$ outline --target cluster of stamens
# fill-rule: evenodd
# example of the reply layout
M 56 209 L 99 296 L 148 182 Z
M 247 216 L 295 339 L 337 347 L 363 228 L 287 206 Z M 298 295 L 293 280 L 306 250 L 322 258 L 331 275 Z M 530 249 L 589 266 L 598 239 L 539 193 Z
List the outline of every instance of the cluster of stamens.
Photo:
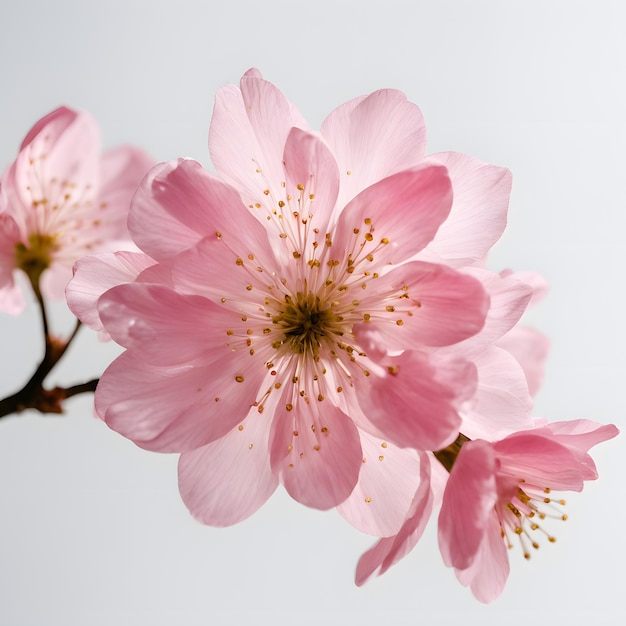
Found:
M 285 348 L 295 354 L 308 355 L 315 359 L 319 354 L 323 344 L 330 344 L 337 343 L 337 339 L 344 334 L 343 317 L 335 312 L 335 302 L 323 302 L 318 295 L 310 292 L 297 292 L 294 297 L 285 294 L 284 303 L 281 312 L 272 318 L 272 322 L 284 337 L 271 345 L 278 350 Z
M 567 520 L 567 516 L 560 507 L 565 505 L 566 501 L 562 499 L 555 499 L 550 497 L 551 490 L 548 486 L 542 489 L 528 484 L 523 480 L 519 481 L 525 488 L 519 487 L 514 497 L 503 506 L 498 512 L 502 536 L 510 550 L 514 546 L 512 535 L 517 536 L 525 558 L 529 559 L 531 555 L 530 548 L 539 549 L 539 543 L 536 539 L 536 531 L 541 533 L 553 544 L 557 539 L 545 530 L 539 523 L 547 518 Z
M 392 293 L 368 296 L 368 283 L 379 278 L 374 262 L 379 251 L 390 243 L 389 238 L 380 236 L 371 217 L 365 217 L 350 230 L 347 238 L 344 233 L 339 250 L 334 238 L 338 233 L 326 224 L 322 224 L 314 209 L 315 202 L 314 181 L 298 183 L 290 194 L 285 182 L 281 184 L 280 197 L 268 186 L 260 200 L 247 204 L 251 211 L 262 211 L 278 239 L 274 245 L 278 267 L 272 268 L 260 264 L 253 253 L 244 254 L 219 231 L 216 235 L 235 255 L 235 262 L 245 276 L 245 292 L 228 296 L 241 303 L 243 327 L 227 329 L 227 346 L 232 350 L 245 350 L 256 359 L 262 359 L 274 381 L 257 400 L 256 407 L 261 413 L 274 391 L 291 382 L 293 388 L 285 407 L 289 411 L 299 402 L 322 401 L 331 394 L 339 394 L 352 387 L 355 375 L 370 376 L 372 364 L 352 331 L 355 324 L 385 321 L 401 327 L 421 304 L 410 296 L 408 285 L 401 285 Z M 220 300 L 227 303 L 226 294 Z
M 25 187 L 26 196 L 31 199 L 30 211 L 25 215 L 25 227 L 28 239 L 17 244 L 15 249 L 16 265 L 32 276 L 37 276 L 50 265 L 53 259 L 70 247 L 74 249 L 67 255 L 71 262 L 103 242 L 97 233 L 102 221 L 93 215 L 94 203 L 94 190 L 91 184 L 80 186 L 73 181 L 47 176 L 46 169 L 47 152 L 43 149 L 35 154 L 35 148 L 31 148 L 26 175 L 28 183 Z M 97 209 L 103 211 L 108 207 L 103 201 Z M 49 143 L 49 137 L 43 137 L 44 146 Z M 87 231 L 93 231 L 93 236 L 85 236 Z

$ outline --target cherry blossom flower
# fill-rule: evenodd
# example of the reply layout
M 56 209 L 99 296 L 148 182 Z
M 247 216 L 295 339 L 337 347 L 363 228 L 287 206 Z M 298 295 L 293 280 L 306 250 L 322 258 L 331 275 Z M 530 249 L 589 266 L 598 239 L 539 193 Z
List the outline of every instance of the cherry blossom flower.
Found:
M 552 495 L 553 491 L 582 491 L 584 481 L 597 479 L 595 464 L 587 452 L 592 446 L 618 435 L 618 429 L 612 425 L 601 425 L 585 420 L 550 424 L 528 431 L 521 431 L 494 443 L 478 440 L 466 443 L 461 450 L 450 475 L 443 499 L 439 522 L 440 549 L 446 565 L 454 567 L 461 583 L 470 586 L 475 596 L 483 602 L 490 602 L 501 593 L 509 571 L 507 549 L 519 542 L 526 558 L 530 558 L 530 549 L 539 547 L 542 535 L 551 542 L 556 540 L 544 526 L 546 519 L 555 516 L 564 520 L 568 516 L 562 511 L 566 501 Z
M 104 373 L 96 394 L 96 412 L 113 428 L 148 450 L 181 452 L 179 482 L 182 496 L 194 515 L 206 523 L 226 526 L 247 517 L 265 501 L 280 481 L 299 502 L 322 509 L 338 505 L 352 493 L 363 465 L 365 445 L 435 450 L 455 440 L 461 420 L 460 407 L 475 394 L 475 366 L 468 360 L 436 352 L 480 332 L 490 303 L 481 281 L 444 264 L 419 260 L 454 208 L 450 171 L 438 160 L 423 161 L 423 124 L 419 111 L 397 92 L 380 92 L 360 108 L 354 103 L 331 114 L 320 135 L 310 131 L 296 110 L 275 87 L 252 72 L 242 78 L 242 90 L 229 86 L 218 94 L 210 136 L 211 157 L 225 183 L 189 159 L 160 164 L 145 178 L 132 202 L 128 227 L 138 248 L 156 263 L 143 270 L 136 268 L 111 289 L 105 265 L 118 261 L 102 260 L 105 275 L 84 299 L 87 264 L 81 261 L 69 289 L 78 316 L 92 310 L 91 324 L 102 327 L 127 350 Z M 367 114 L 346 136 L 362 130 L 362 140 L 352 156 L 353 169 L 345 170 L 350 146 L 328 138 L 339 137 L 348 109 Z M 477 258 L 484 256 L 483 242 L 471 254 Z
M 95 120 L 86 112 L 60 107 L 39 120 L 25 137 L 16 160 L 3 173 L 0 184 L 0 310 L 18 314 L 24 306 L 24 298 L 15 279 L 15 270 L 23 270 L 35 286 L 39 288 L 46 299 L 63 299 L 65 286 L 71 277 L 72 264 L 80 257 L 98 251 L 127 248 L 131 245 L 126 227 L 130 199 L 141 179 L 154 163 L 142 150 L 129 146 L 122 146 L 100 153 L 99 131 Z
M 373 183 L 402 169 L 429 162 L 445 164 L 452 182 L 454 196 L 450 213 L 428 245 L 416 255 L 415 259 L 441 263 L 460 268 L 480 262 L 505 228 L 511 181 L 510 171 L 462 154 L 449 152 L 425 156 L 426 134 L 421 111 L 400 92 L 386 89 L 353 100 L 336 109 L 323 123 L 320 134 L 335 156 L 340 170 L 340 196 L 335 206 Z M 261 114 L 254 100 L 261 91 L 276 104 L 284 117 L 271 119 L 273 133 L 285 136 L 291 125 L 307 129 L 307 124 L 296 110 L 273 85 L 262 80 L 258 72 L 252 70 L 243 77 L 239 87 L 229 85 L 218 93 L 209 142 L 212 158 L 221 176 L 236 187 L 251 210 L 261 193 L 259 171 L 268 171 L 267 151 L 275 149 L 278 157 L 280 148 L 274 148 L 267 138 L 267 127 L 259 122 Z M 508 282 L 485 270 L 478 276 L 491 297 L 490 316 L 493 320 L 491 338 L 479 342 L 485 351 L 465 346 L 463 358 L 470 359 L 479 370 L 479 388 L 472 401 L 472 409 L 464 403 L 461 415 L 483 416 L 482 424 L 497 434 L 529 426 L 530 400 L 523 373 L 509 354 L 500 351 L 495 366 L 491 341 L 511 327 L 523 312 L 529 297 L 529 290 L 515 281 Z M 384 438 L 359 430 L 364 459 L 357 488 L 338 508 L 341 514 L 360 530 L 381 536 L 397 532 L 419 482 L 419 461 L 416 451 L 395 446 Z M 487 421 L 497 409 L 499 418 L 491 425 Z M 478 427 L 471 432 L 482 433 L 476 419 L 471 419 Z M 491 357 L 485 352 L 489 345 Z
M 470 587 L 476 598 L 483 602 L 491 602 L 501 593 L 509 573 L 508 550 L 519 544 L 526 558 L 530 558 L 530 550 L 538 548 L 542 540 L 555 541 L 548 523 L 554 518 L 565 520 L 564 500 L 552 491 L 581 491 L 585 480 L 594 480 L 598 476 L 595 464 L 587 452 L 591 447 L 616 436 L 619 430 L 613 425 L 600 425 L 587 420 L 576 420 L 568 422 L 546 423 L 538 420 L 535 428 L 516 432 L 499 441 L 472 440 L 462 437 L 451 447 L 447 462 L 451 471 L 446 484 L 439 478 L 433 486 L 427 464 L 421 471 L 422 481 L 401 530 L 394 536 L 383 538 L 362 556 L 357 567 L 356 583 L 361 585 L 375 572 L 381 574 L 408 553 L 420 538 L 439 492 L 444 491 L 439 518 L 439 543 L 444 562 L 456 570 L 457 577 L 462 584 Z

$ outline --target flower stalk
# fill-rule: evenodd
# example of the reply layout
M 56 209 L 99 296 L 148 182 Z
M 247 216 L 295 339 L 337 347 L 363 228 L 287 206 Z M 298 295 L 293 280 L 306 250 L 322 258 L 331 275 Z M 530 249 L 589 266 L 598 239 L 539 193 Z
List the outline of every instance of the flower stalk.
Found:
M 459 433 L 455 441 L 448 446 L 440 450 L 432 452 L 437 459 L 446 469 L 450 473 L 463 444 L 471 439 L 462 433 Z
M 43 384 L 48 375 L 63 356 L 76 336 L 82 323 L 77 319 L 74 329 L 66 341 L 50 335 L 45 302 L 40 290 L 39 281 L 42 272 L 27 272 L 39 308 L 42 325 L 45 346 L 43 358 L 28 382 L 17 392 L 0 400 L 0 418 L 15 413 L 20 413 L 27 409 L 33 409 L 45 414 L 63 414 L 63 401 L 68 398 L 82 393 L 95 391 L 99 379 L 95 379 L 65 388 L 57 386 L 52 389 L 45 389 Z

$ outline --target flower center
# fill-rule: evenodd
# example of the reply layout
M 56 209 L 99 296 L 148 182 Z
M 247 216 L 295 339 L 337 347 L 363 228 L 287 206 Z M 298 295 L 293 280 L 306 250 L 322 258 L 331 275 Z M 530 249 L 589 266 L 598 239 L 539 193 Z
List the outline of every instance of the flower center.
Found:
M 33 284 L 38 284 L 41 275 L 51 264 L 53 255 L 58 249 L 58 245 L 54 236 L 32 233 L 28 239 L 28 246 L 20 241 L 15 247 L 15 255 L 17 267 L 21 269 L 26 273 Z
M 295 296 L 285 295 L 280 308 L 280 313 L 272 318 L 273 322 L 282 333 L 282 339 L 275 342 L 274 347 L 285 345 L 294 353 L 318 358 L 321 345 L 334 343 L 334 337 L 343 335 L 343 329 L 341 324 L 343 317 L 337 314 L 333 303 L 323 300 L 316 294 L 305 291 L 298 291 Z

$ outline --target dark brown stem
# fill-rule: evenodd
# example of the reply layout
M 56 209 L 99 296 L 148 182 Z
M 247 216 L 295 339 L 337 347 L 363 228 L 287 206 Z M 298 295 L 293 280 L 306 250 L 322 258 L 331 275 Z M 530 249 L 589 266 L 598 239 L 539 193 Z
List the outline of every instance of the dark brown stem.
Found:
M 17 392 L 5 398 L 0 401 L 0 418 L 13 413 L 18 413 L 30 408 L 45 413 L 59 414 L 63 412 L 62 403 L 65 399 L 81 393 L 94 391 L 98 381 L 94 380 L 67 388 L 56 387 L 51 390 L 43 389 L 43 382 L 65 353 L 75 337 L 80 327 L 80 323 L 78 319 L 72 334 L 64 341 L 50 336 L 45 303 L 39 288 L 38 279 L 30 279 L 40 311 L 45 344 L 44 357 L 28 382 Z
M 95 391 L 99 379 L 94 379 L 87 382 L 75 385 L 68 388 L 56 387 L 50 390 L 40 387 L 32 391 L 27 384 L 22 390 L 0 401 L 0 418 L 15 413 L 19 413 L 27 409 L 35 409 L 42 413 L 55 414 L 63 414 L 63 401 L 71 397 L 82 393 Z
M 64 392 L 64 398 L 66 399 L 82 393 L 94 392 L 99 381 L 99 379 L 97 378 L 84 383 L 75 385 L 64 389 L 60 390 Z
M 454 464 L 463 444 L 470 440 L 468 437 L 461 433 L 459 434 L 454 442 L 445 448 L 437 451 L 432 452 L 434 455 L 446 469 L 449 473 L 451 471 Z

